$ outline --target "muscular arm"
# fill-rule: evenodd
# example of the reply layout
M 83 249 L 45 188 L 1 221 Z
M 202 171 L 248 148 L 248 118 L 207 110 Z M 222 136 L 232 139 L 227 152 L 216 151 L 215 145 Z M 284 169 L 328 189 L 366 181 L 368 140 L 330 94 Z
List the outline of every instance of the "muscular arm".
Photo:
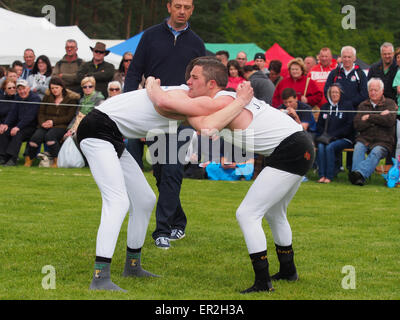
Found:
M 146 89 L 149 97 L 155 105 L 163 111 L 176 115 L 177 114 L 188 116 L 190 117 L 208 115 L 221 109 L 234 100 L 229 96 L 222 96 L 214 99 L 210 97 L 204 96 L 194 98 L 190 98 L 185 90 L 175 90 L 165 91 L 161 89 L 159 82 L 152 77 L 149 77 L 146 82 Z
M 239 116 L 245 106 L 250 103 L 250 102 L 253 97 L 253 90 L 249 81 L 242 84 L 244 85 L 238 87 L 237 92 L 237 98 L 229 104 L 224 108 L 208 116 L 188 117 L 189 122 L 196 130 L 206 129 L 211 131 L 216 130 L 220 131 L 227 126 L 238 116 Z

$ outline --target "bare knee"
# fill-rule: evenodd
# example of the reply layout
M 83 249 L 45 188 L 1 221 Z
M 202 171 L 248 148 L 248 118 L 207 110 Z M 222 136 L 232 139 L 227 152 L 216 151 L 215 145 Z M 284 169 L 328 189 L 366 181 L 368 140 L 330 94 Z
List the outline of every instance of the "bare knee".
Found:
M 37 148 L 39 146 L 37 144 L 33 142 L 29 142 L 29 145 L 34 148 Z
M 45 144 L 47 144 L 47 146 L 52 146 L 57 142 L 53 141 L 49 141 Z

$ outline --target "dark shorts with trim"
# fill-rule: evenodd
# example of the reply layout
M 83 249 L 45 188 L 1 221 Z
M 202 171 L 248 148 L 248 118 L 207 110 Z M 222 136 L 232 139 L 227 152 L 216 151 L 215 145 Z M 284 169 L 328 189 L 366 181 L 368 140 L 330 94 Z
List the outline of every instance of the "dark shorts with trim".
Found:
M 125 150 L 125 146 L 122 135 L 117 126 L 115 122 L 108 117 L 108 115 L 94 108 L 88 115 L 83 118 L 77 130 L 77 141 L 79 146 L 81 141 L 87 138 L 94 138 L 104 140 L 110 142 L 114 147 L 117 153 L 119 158 L 121 157 L 124 150 Z
M 284 171 L 302 176 L 304 176 L 311 168 L 314 162 L 315 156 L 314 146 L 308 134 L 304 131 L 300 131 L 295 133 L 283 140 L 270 156 L 266 158 L 266 166 L 272 167 Z

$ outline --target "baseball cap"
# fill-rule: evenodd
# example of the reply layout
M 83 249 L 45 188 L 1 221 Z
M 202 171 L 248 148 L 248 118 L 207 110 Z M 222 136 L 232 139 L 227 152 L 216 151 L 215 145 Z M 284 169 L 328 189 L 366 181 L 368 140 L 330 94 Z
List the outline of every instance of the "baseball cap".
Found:
M 23 79 L 19 79 L 18 81 L 17 79 L 17 85 L 16 83 L 17 88 L 18 86 L 22 86 L 26 87 L 29 86 L 27 81 Z
M 254 59 L 254 60 L 259 59 L 263 59 L 264 61 L 266 60 L 265 55 L 264 53 L 256 53 Z

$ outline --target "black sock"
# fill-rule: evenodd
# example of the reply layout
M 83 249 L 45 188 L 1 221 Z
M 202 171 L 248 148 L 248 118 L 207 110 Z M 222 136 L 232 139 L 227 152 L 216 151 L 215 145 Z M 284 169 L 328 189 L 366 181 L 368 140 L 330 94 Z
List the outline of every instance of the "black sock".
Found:
M 283 275 L 287 276 L 292 275 L 296 273 L 296 268 L 294 262 L 294 252 L 292 246 L 293 245 L 286 246 L 282 246 L 276 245 L 276 250 L 279 262 L 280 262 L 280 267 L 279 272 Z
M 112 260 L 112 258 L 106 258 L 98 256 L 96 256 L 95 263 L 107 263 L 111 264 Z
M 258 253 L 250 254 L 250 258 L 253 266 L 253 269 L 255 273 L 255 278 L 256 282 L 266 283 L 271 280 L 270 279 L 269 270 L 269 265 L 267 257 L 267 251 L 263 251 Z

